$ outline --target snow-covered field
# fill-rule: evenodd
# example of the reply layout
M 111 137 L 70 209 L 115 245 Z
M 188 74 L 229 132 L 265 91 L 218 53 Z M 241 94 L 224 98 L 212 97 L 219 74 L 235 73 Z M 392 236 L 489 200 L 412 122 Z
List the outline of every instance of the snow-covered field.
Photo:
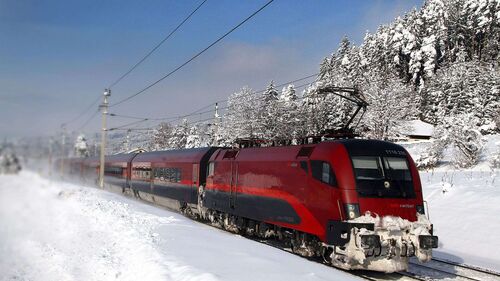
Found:
M 31 172 L 23 172 L 17 176 L 0 176 L 0 280 L 197 280 L 347 280 L 359 280 L 351 275 L 268 246 L 190 220 L 178 214 L 98 189 L 57 182 L 51 182 Z
M 455 169 L 451 163 L 454 151 L 447 149 L 441 166 L 431 171 L 420 171 L 424 194 L 424 199 L 428 202 L 430 218 L 434 225 L 436 233 L 440 240 L 440 248 L 435 252 L 435 256 L 446 259 L 475 265 L 500 271 L 500 169 L 492 169 L 490 164 L 492 157 L 499 151 L 500 143 L 500 135 L 492 135 L 485 138 L 485 146 L 480 163 L 475 167 L 468 169 Z M 414 157 L 425 151 L 428 147 L 429 143 L 421 142 L 422 143 L 408 144 L 404 145 Z
M 433 256 L 464 263 L 471 264 L 500 271 L 500 172 L 474 171 L 435 171 L 434 173 L 430 172 L 421 173 L 424 190 L 424 199 L 428 201 L 430 212 L 430 218 L 435 227 L 435 234 L 439 236 L 440 242 L 439 248 Z M 447 191 L 443 194 L 443 186 Z

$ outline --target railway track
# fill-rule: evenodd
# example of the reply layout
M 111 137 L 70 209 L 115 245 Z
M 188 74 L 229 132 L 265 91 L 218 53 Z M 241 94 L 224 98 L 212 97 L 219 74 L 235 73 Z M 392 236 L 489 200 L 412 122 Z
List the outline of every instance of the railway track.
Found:
M 472 280 L 479 281 L 500 281 L 500 273 L 478 267 L 445 260 L 436 258 L 434 258 L 427 263 L 420 263 L 415 260 L 410 261 L 409 269 L 407 273 L 415 276 L 424 278 L 424 280 L 461 280 L 468 281 Z
M 345 272 L 356 276 L 366 280 L 377 281 L 387 280 L 410 281 L 430 281 L 434 280 L 473 281 L 500 281 L 500 273 L 491 270 L 478 267 L 435 258 L 426 263 L 420 263 L 413 257 L 409 263 L 409 268 L 407 272 L 402 272 L 388 273 L 369 271 L 358 270 Z M 248 237 L 250 239 L 293 254 L 292 250 L 278 241 L 272 240 L 265 240 Z M 306 258 L 306 259 L 323 264 L 322 260 L 315 258 Z M 342 269 L 332 268 L 333 269 L 341 270 Z M 325 266 L 331 266 L 325 264 Z
M 413 259 L 410 262 L 408 272 L 399 272 L 387 274 L 386 273 L 365 271 L 355 271 L 349 272 L 361 278 L 374 281 L 387 280 L 412 281 L 415 280 L 428 281 L 435 280 L 472 281 L 500 281 L 500 273 L 490 270 L 464 264 L 434 258 L 427 263 L 421 263 Z

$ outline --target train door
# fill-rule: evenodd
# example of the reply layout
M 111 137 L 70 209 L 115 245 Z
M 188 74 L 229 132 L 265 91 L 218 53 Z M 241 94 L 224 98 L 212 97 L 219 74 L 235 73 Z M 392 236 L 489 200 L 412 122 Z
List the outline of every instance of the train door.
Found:
M 191 194 L 191 198 L 190 202 L 197 202 L 198 195 L 199 179 L 199 164 L 193 164 L 192 167 L 192 183 L 193 191 L 189 194 Z
M 192 186 L 197 188 L 198 187 L 199 175 L 199 164 L 193 164 L 192 177 Z
M 234 159 L 232 160 L 231 161 L 231 172 L 230 191 L 229 202 L 230 208 L 234 209 L 237 195 L 237 193 L 238 175 L 238 164 Z

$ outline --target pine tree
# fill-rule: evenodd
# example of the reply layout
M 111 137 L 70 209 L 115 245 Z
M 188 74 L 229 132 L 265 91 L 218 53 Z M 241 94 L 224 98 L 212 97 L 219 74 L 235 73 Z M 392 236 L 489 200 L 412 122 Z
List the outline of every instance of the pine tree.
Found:
M 463 114 L 464 113 L 473 113 L 479 120 L 477 126 L 484 126 L 486 134 L 498 130 L 495 120 L 500 110 L 500 73 L 498 69 L 494 69 L 479 62 L 464 62 L 462 63 L 456 63 L 439 71 L 429 84 L 423 93 L 425 98 L 425 102 L 422 106 L 423 118 L 427 121 L 434 124 L 438 124 L 442 122 L 446 116 Z
M 189 133 L 186 138 L 186 141 L 185 148 L 194 148 L 201 147 L 202 143 L 202 136 L 200 135 L 201 133 L 198 127 L 199 126 L 191 126 L 190 130 L 189 128 Z
M 283 87 L 276 106 L 276 138 L 279 140 L 290 140 L 290 141 L 299 137 L 299 131 L 297 128 L 300 124 L 299 122 L 298 99 L 294 85 L 290 84 L 290 85 Z
M 276 89 L 273 81 L 272 80 L 261 96 L 262 100 L 260 104 L 261 106 L 259 110 L 258 123 L 258 131 L 260 132 L 259 137 L 265 140 L 276 140 L 278 132 L 277 130 L 278 126 L 276 120 L 278 116 L 280 104 L 278 102 L 278 93 Z

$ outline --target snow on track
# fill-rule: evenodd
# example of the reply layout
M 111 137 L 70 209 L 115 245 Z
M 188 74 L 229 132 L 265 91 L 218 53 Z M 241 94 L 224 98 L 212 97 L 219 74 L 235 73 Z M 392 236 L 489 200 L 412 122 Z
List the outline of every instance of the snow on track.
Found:
M 263 244 L 192 221 L 178 214 L 98 189 L 65 183 L 48 181 L 31 172 L 23 172 L 17 176 L 0 176 L 0 280 L 208 280 L 358 280 L 356 277 L 323 265 L 309 261 Z

